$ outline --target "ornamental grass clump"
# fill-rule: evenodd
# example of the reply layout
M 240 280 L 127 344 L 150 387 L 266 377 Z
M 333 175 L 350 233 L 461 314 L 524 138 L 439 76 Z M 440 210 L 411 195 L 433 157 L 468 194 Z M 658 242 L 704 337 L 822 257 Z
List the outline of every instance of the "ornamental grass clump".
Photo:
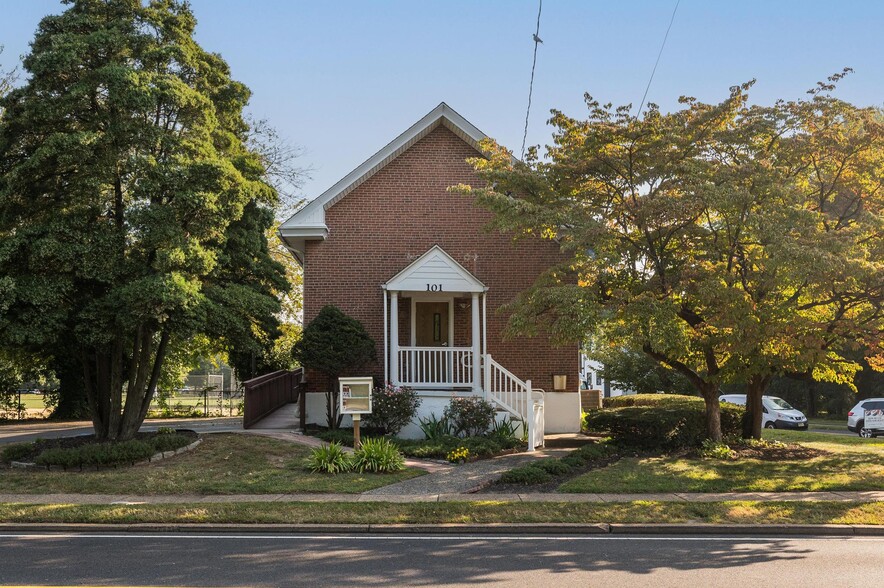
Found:
M 431 414 L 427 419 L 423 418 L 419 419 L 419 427 L 428 441 L 439 441 L 443 439 L 454 435 L 454 429 L 451 423 L 445 417 L 438 419 L 435 414 Z
M 345 472 L 351 470 L 351 462 L 342 445 L 336 442 L 335 442 L 313 449 L 307 460 L 307 469 L 313 473 L 324 473 L 335 474 Z
M 351 468 L 359 473 L 366 472 L 384 473 L 401 471 L 405 468 L 404 457 L 395 444 L 386 438 L 367 438 L 361 441 L 361 447 L 354 452 L 351 462 Z

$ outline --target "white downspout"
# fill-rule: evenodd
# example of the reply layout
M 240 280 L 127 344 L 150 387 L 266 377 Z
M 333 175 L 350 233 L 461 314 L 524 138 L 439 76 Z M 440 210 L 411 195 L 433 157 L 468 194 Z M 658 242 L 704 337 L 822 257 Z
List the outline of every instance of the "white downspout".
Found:
M 390 382 L 389 373 L 389 363 L 388 330 L 389 326 L 388 319 L 388 310 L 387 306 L 388 302 L 388 294 L 385 287 L 383 287 L 383 320 L 384 342 L 384 385 Z
M 481 351 L 480 346 L 481 341 L 480 330 L 479 297 L 478 293 L 472 293 L 471 313 L 472 323 L 471 322 L 472 344 L 472 388 L 474 393 L 478 394 L 482 391 L 481 378 L 481 360 L 480 355 Z

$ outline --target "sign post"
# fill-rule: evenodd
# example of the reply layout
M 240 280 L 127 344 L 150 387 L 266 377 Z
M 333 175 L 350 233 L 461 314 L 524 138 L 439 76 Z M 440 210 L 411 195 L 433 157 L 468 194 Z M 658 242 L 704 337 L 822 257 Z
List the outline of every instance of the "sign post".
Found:
M 372 410 L 372 393 L 374 382 L 373 377 L 353 377 L 349 378 L 339 378 L 340 394 L 340 414 L 349 414 L 353 416 L 354 432 L 354 449 L 358 449 L 361 445 L 360 434 L 360 423 L 362 414 L 370 414 Z

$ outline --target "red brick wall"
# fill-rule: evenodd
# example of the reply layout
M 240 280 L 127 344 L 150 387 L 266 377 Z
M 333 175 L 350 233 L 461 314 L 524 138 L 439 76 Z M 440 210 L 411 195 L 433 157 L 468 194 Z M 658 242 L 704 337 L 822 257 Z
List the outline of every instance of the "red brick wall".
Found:
M 507 319 L 495 310 L 512 299 L 546 269 L 562 258 L 555 243 L 532 240 L 513 242 L 510 236 L 484 230 L 491 213 L 473 206 L 469 198 L 447 192 L 447 187 L 460 183 L 477 185 L 481 182 L 466 160 L 478 153 L 446 128 L 440 126 L 326 211 L 327 241 L 307 241 L 304 271 L 304 319 L 307 324 L 325 304 L 333 304 L 362 322 L 377 344 L 378 361 L 373 375 L 383 379 L 383 284 L 435 244 L 440 246 L 487 286 L 488 330 L 488 350 L 496 360 L 522 379 L 531 379 L 534 386 L 552 391 L 552 374 L 567 374 L 569 391 L 577 391 L 579 365 L 577 344 L 556 348 L 543 336 L 505 341 L 500 337 Z M 455 303 L 455 342 L 464 344 L 462 329 L 469 333 L 469 308 L 461 312 Z M 409 343 L 409 300 L 400 300 L 400 343 Z M 311 391 L 324 391 L 324 382 L 313 373 L 309 378 Z

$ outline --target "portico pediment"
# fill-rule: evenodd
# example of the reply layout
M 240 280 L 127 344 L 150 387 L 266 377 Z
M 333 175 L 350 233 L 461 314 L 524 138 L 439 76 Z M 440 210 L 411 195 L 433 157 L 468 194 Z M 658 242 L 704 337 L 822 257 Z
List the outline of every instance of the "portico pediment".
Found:
M 487 290 L 486 286 L 481 282 L 440 247 L 436 245 L 430 249 L 388 281 L 384 286 L 388 291 L 407 292 L 444 292 L 481 293 Z

